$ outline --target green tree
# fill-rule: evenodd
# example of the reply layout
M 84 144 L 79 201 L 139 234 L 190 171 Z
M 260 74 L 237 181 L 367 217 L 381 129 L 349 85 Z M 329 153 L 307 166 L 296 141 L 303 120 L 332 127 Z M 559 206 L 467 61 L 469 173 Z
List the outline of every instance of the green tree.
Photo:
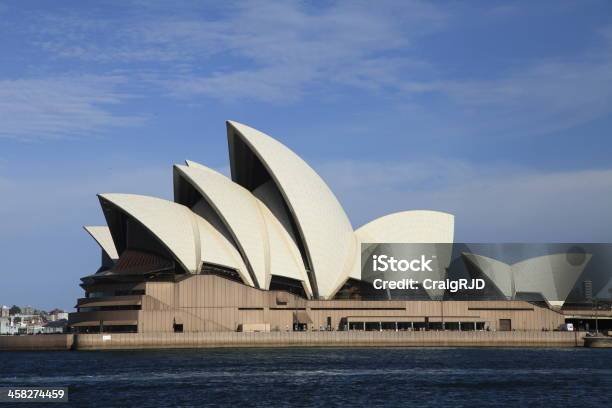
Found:
M 12 315 L 20 314 L 21 312 L 21 310 L 19 306 L 13 305 L 9 310 L 9 314 Z

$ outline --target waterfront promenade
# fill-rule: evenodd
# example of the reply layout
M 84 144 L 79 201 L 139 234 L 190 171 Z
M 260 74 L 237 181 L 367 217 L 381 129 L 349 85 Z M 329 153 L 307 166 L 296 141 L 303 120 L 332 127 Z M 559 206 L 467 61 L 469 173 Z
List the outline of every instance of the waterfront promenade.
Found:
M 138 349 L 207 348 L 240 347 L 583 347 L 585 332 L 547 332 L 529 331 L 497 332 L 477 331 L 471 332 L 432 331 L 416 332 L 277 332 L 257 333 L 223 332 L 183 333 L 146 333 L 55 335 L 33 336 L 0 336 L 0 350 L 93 350 Z

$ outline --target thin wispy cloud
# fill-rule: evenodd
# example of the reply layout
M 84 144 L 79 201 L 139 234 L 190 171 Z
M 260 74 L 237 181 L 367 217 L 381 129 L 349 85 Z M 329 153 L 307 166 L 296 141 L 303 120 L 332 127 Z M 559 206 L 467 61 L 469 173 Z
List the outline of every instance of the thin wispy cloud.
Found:
M 143 123 L 144 117 L 117 113 L 112 110 L 112 106 L 119 105 L 131 96 L 121 91 L 119 86 L 126 82 L 124 78 L 113 76 L 99 76 L 85 75 L 73 77 L 69 76 L 13 79 L 0 80 L 0 137 L 24 140 L 34 140 L 71 137 L 76 138 L 89 136 L 105 129 L 116 127 L 135 126 Z
M 455 80 L 423 82 L 406 82 L 399 85 L 409 93 L 425 94 L 430 93 L 446 96 L 448 103 L 452 104 L 464 114 L 463 118 L 477 118 L 478 120 L 471 128 L 474 133 L 497 131 L 506 137 L 513 134 L 539 134 L 557 131 L 612 113 L 612 40 L 605 43 L 597 55 L 588 54 L 579 60 L 559 60 L 543 61 L 530 64 L 522 70 L 511 72 L 497 79 L 459 81 Z
M 216 69 L 211 73 L 192 72 L 160 80 L 160 84 L 165 85 L 174 92 L 186 94 L 202 94 L 226 100 L 248 99 L 281 102 L 298 99 L 302 96 L 339 83 L 352 84 L 368 87 L 380 81 L 380 68 L 386 61 L 380 54 L 407 48 L 421 36 L 439 29 L 446 20 L 445 12 L 422 2 L 382 3 L 373 8 L 364 7 L 364 3 L 343 3 L 317 10 L 310 10 L 299 3 L 283 2 L 244 3 L 223 23 L 192 25 L 185 31 L 185 23 L 167 24 L 167 35 L 160 35 L 168 41 L 184 41 L 188 44 L 213 39 L 214 47 L 236 59 L 241 69 Z M 392 16 L 403 15 L 398 19 Z
M 453 213 L 456 218 L 457 241 L 528 242 L 564 242 L 579 241 L 608 242 L 612 225 L 608 207 L 612 199 L 612 170 L 544 171 L 502 163 L 494 165 L 478 165 L 463 161 L 452 161 L 433 158 L 410 163 L 346 161 L 319 163 L 317 169 L 333 188 L 357 227 L 385 214 L 414 209 L 432 209 Z
M 386 99 L 396 107 L 408 106 L 404 120 L 433 134 L 451 128 L 464 135 L 476 136 L 503 135 L 537 135 L 566 129 L 612 113 L 612 42 L 609 27 L 597 27 L 603 41 L 585 45 L 580 54 L 569 57 L 531 59 L 520 65 L 491 72 L 486 79 L 456 73 L 424 54 L 417 46 L 431 36 L 451 30 L 468 14 L 475 18 L 515 18 L 523 12 L 514 6 L 495 6 L 481 10 L 457 7 L 447 7 L 420 1 L 380 2 L 373 8 L 366 2 L 335 2 L 317 5 L 298 2 L 248 1 L 205 7 L 191 6 L 169 15 L 161 13 L 158 6 L 138 5 L 138 18 L 134 18 L 135 8 L 130 8 L 120 17 L 105 18 L 93 13 L 36 14 L 29 32 L 31 43 L 57 61 L 81 61 L 83 68 L 98 72 L 119 70 L 134 84 L 147 88 L 158 97 L 173 97 L 185 104 L 201 98 L 234 103 L 296 104 L 309 97 L 326 99 L 349 88 Z M 429 124 L 428 116 L 437 109 L 445 113 L 444 124 L 436 118 Z M 109 113 L 96 105 L 99 113 Z
M 87 61 L 126 64 L 154 61 L 161 65 L 153 80 L 174 95 L 205 95 L 220 99 L 235 100 L 242 98 L 267 101 L 283 101 L 298 98 L 310 87 L 339 80 L 368 86 L 369 81 L 379 81 L 379 70 L 371 68 L 383 65 L 380 54 L 408 47 L 421 36 L 437 30 L 444 25 L 447 17 L 441 9 L 420 1 L 382 2 L 370 8 L 366 2 L 335 3 L 325 7 L 316 7 L 297 2 L 261 2 L 238 3 L 222 8 L 218 19 L 214 20 L 206 13 L 195 18 L 191 16 L 150 16 L 144 12 L 142 20 L 108 22 L 67 17 L 46 17 L 52 27 L 38 32 L 37 44 L 57 57 L 81 59 Z M 221 57 L 235 60 L 232 67 L 217 62 Z M 88 41 L 104 31 L 104 41 Z M 356 72 L 349 76 L 342 74 L 354 68 Z

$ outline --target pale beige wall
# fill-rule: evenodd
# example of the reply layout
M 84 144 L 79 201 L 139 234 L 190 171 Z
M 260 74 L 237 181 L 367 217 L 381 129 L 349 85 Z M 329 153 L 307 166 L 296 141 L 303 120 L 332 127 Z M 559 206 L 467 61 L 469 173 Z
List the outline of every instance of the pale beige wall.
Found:
M 499 319 L 511 319 L 513 330 L 553 330 L 564 322 L 564 316 L 557 312 L 520 301 L 366 301 L 348 300 L 326 301 L 309 301 L 287 294 L 283 297 L 287 299 L 287 305 L 277 304 L 277 293 L 260 290 L 218 277 L 207 275 L 197 275 L 176 283 L 147 283 L 147 296 L 164 298 L 166 305 L 176 305 L 165 311 L 163 306 L 152 301 L 143 304 L 141 315 L 142 323 L 138 330 L 143 332 L 172 331 L 173 318 L 182 321 L 185 331 L 235 331 L 241 323 L 269 323 L 272 330 L 292 329 L 295 308 L 303 309 L 312 320 L 312 327 L 326 326 L 328 315 L 332 320 L 332 327 L 337 329 L 342 319 L 348 317 L 399 316 L 405 321 L 422 321 L 425 316 L 432 321 L 485 321 L 491 330 L 498 330 Z
M 377 347 L 425 347 L 429 346 L 448 347 L 582 347 L 585 333 L 571 332 L 446 332 L 353 332 L 301 332 L 243 333 L 230 332 L 190 333 L 158 333 L 114 334 L 106 342 L 100 334 L 82 334 L 74 336 L 74 345 L 77 350 L 127 349 L 166 348 L 246 347 L 306 347 L 310 346 Z M 0 337 L 0 350 L 4 346 Z M 31 337 L 47 337 L 45 336 L 27 336 Z

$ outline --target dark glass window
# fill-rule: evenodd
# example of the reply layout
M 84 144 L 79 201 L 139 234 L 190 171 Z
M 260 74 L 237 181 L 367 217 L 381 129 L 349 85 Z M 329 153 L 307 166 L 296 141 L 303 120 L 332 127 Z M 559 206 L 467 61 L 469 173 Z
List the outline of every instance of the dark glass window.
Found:
M 397 322 L 398 328 L 398 330 L 402 331 L 411 330 L 412 328 L 412 323 L 410 322 Z
M 454 331 L 458 331 L 459 329 L 459 322 L 445 322 L 445 329 L 447 330 Z
M 275 290 L 288 292 L 303 298 L 307 298 L 302 284 L 299 280 L 278 276 L 272 274 L 269 290 Z
M 429 330 L 440 331 L 444 330 L 443 329 L 443 325 L 442 322 L 433 322 L 429 323 Z
M 145 289 L 137 289 L 131 290 L 114 290 L 89 292 L 85 293 L 87 298 L 96 298 L 111 297 L 120 296 L 141 295 L 145 295 Z
M 137 325 L 113 325 L 103 326 L 97 325 L 95 326 L 83 326 L 73 327 L 72 332 L 78 334 L 85 334 L 108 333 L 137 333 Z
M 378 322 L 366 322 L 365 326 L 365 330 L 368 331 L 380 331 L 380 323 Z
M 362 322 L 350 322 L 349 325 L 349 330 L 358 330 L 363 331 L 364 329 L 364 323 Z
M 141 310 L 141 305 L 119 305 L 115 306 L 108 306 L 86 307 L 80 307 L 76 310 L 79 312 L 85 312 L 108 311 L 112 311 L 135 310 Z
M 234 269 L 212 264 L 205 263 L 202 268 L 202 274 L 219 276 L 223 278 L 238 282 L 243 283 L 243 281 L 238 272 Z
M 474 331 L 475 329 L 475 322 L 461 322 L 461 331 Z
M 344 299 L 359 300 L 388 300 L 388 296 L 387 291 L 375 290 L 371 283 L 350 278 L 337 293 L 334 298 L 340 300 Z
M 395 331 L 396 329 L 396 323 L 394 322 L 381 322 L 382 330 L 389 331 Z
M 427 326 L 428 325 L 424 322 L 414 322 L 414 330 L 417 331 L 425 330 Z

